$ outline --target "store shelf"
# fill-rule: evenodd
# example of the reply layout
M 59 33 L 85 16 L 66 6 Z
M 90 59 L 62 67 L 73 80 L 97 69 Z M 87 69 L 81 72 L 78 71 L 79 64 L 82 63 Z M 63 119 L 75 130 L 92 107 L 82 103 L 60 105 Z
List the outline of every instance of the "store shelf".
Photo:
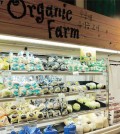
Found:
M 107 92 L 109 90 L 107 89 L 97 89 L 93 90 L 89 90 L 85 91 L 87 93 L 96 93 Z
M 120 122 L 119 124 L 115 124 L 115 125 L 104 128 L 94 131 L 87 133 L 85 134 L 119 134 L 120 132 Z
M 39 126 L 39 128 L 42 127 L 49 125 L 53 125 L 56 124 L 61 123 L 66 119 L 70 117 L 74 117 L 75 118 L 79 116 L 80 115 L 91 113 L 100 111 L 104 111 L 108 109 L 106 108 L 101 108 L 99 109 L 91 110 L 81 111 L 76 113 L 72 113 L 66 116 L 61 116 L 54 118 L 50 119 L 46 119 L 36 122 L 38 128 Z M 25 125 L 26 124 L 31 124 L 31 121 L 30 123 L 20 124 L 13 126 L 16 128 L 18 128 L 20 126 L 21 127 Z M 34 124 L 36 123 L 34 122 L 33 122 Z
M 8 70 L 8 72 L 11 72 L 11 74 L 18 75 L 34 75 L 32 74 L 36 75 L 45 74 L 58 75 L 103 75 L 103 73 L 101 72 L 76 72 L 62 71 L 10 71 Z M 3 71 L 0 71 L 1 75 L 3 72 L 7 72 L 7 71 L 7 70 Z
M 26 74 L 30 75 L 35 74 L 36 75 L 41 74 L 45 74 L 58 75 L 72 75 L 72 73 L 71 72 L 63 71 L 12 71 L 12 74 L 17 74 L 15 75 L 20 74 L 18 75 L 23 74 L 28 75 Z
M 15 124 L 11 126 L 13 126 L 15 131 L 19 131 L 21 128 L 22 127 L 26 125 L 30 125 L 29 126 L 33 125 L 37 125 L 37 127 L 40 127 L 38 128 L 43 127 L 49 125 L 53 125 L 59 123 L 61 123 L 66 119 L 70 117 L 73 117 L 74 118 L 79 116 L 80 115 L 91 113 L 100 111 L 104 111 L 108 109 L 106 108 L 101 108 L 99 109 L 91 110 L 81 111 L 76 113 L 72 113 L 66 116 L 61 116 L 49 119 L 45 119 L 40 121 L 33 121 L 25 123 Z M 0 131 L 5 129 L 5 127 L 1 128 L 0 127 Z
M 1 97 L 0 102 L 15 101 L 18 99 L 16 98 L 20 99 L 24 98 L 25 100 L 30 99 L 36 99 L 49 98 L 58 97 L 59 94 L 50 94 L 52 95 L 47 95 L 33 96 L 21 97 L 11 98 L 2 98 Z M 78 95 L 78 92 L 67 92 L 69 93 L 64 93 L 66 97 L 67 96 Z
M 103 75 L 103 72 L 79 72 L 79 75 Z
M 25 100 L 32 99 L 36 99 L 49 98 L 58 97 L 58 96 L 60 93 L 56 94 L 51 94 L 47 95 L 33 96 L 20 97 L 12 98 L 0 98 L 0 102 L 14 101 L 18 100 L 17 99 L 17 98 L 21 99 L 24 98 Z M 91 91 L 91 90 L 84 91 L 84 93 L 96 93 L 107 92 L 107 90 L 105 89 L 98 89 L 94 90 Z M 70 96 L 74 96 L 79 95 L 79 92 L 69 92 L 65 93 L 62 94 L 65 94 L 66 97 Z

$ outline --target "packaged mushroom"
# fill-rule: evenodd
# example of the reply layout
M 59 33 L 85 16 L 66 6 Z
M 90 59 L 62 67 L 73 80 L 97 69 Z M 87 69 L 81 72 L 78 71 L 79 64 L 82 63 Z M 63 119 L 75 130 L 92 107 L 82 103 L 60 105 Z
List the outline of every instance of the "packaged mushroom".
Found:
M 36 116 L 34 112 L 28 112 L 27 115 L 27 120 L 30 121 L 37 119 L 36 118 Z
M 17 110 L 17 108 L 18 106 L 14 104 L 12 104 L 6 107 L 6 114 L 9 115 L 18 113 Z
M 41 120 L 46 117 L 47 117 L 47 113 L 38 111 L 34 113 L 36 114 L 35 115 L 37 120 Z
M 21 122 L 27 122 L 27 114 L 19 114 L 18 120 L 19 124 Z

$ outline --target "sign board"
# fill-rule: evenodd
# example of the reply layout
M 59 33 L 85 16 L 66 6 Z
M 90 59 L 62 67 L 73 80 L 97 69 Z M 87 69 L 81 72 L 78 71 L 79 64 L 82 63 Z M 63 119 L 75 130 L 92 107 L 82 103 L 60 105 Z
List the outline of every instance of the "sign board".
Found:
M 82 62 L 86 61 L 84 62 L 92 61 L 96 61 L 96 50 L 86 48 L 82 48 L 81 50 L 80 48 L 80 59 Z
M 63 42 L 78 44 L 103 48 L 113 49 L 116 50 L 116 49 L 120 50 L 120 21 L 94 13 L 90 11 L 74 6 L 67 4 L 64 3 L 57 0 L 0 0 L 0 34 L 6 34 L 20 36 L 29 37 L 48 40 Z

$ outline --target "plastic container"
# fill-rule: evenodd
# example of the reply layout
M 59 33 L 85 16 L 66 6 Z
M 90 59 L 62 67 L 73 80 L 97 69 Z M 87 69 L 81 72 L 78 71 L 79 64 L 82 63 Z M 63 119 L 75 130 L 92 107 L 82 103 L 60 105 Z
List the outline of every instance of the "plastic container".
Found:
M 76 126 L 74 124 L 70 124 L 70 125 L 64 127 L 64 134 L 76 134 Z
M 23 129 L 18 132 L 18 134 L 37 134 L 42 134 L 42 133 L 39 128 L 33 127 L 31 127 L 25 126 Z M 14 132 L 14 131 L 10 133 L 13 134 L 17 134 L 17 133 Z
M 48 126 L 48 127 L 44 129 L 44 134 L 58 134 L 58 131 L 57 130 L 52 128 L 52 126 Z

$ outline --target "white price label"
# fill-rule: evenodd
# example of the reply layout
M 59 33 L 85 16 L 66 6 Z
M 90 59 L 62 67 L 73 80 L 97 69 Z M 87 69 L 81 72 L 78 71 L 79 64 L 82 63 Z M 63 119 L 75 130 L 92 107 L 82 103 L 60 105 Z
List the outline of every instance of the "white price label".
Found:
M 85 96 L 85 92 L 84 91 L 80 91 L 79 94 L 79 96 L 84 97 Z
M 78 117 L 78 114 L 72 114 L 73 119 L 74 118 Z
M 7 134 L 7 132 L 5 128 L 4 130 L 0 130 L 0 134 Z
M 0 76 L 0 83 L 3 83 L 3 77 Z
M 16 97 L 16 102 L 19 102 L 17 103 L 21 102 L 25 102 L 25 98 L 23 97 Z
M 35 121 L 30 121 L 29 124 L 30 127 L 37 127 L 37 120 L 33 120 Z
M 78 77 L 79 73 L 80 72 L 76 71 L 72 73 L 74 74 L 72 75 L 77 75 Z
M 97 89 L 96 92 L 97 94 L 101 94 L 101 90 L 99 89 Z
M 90 98 L 90 95 L 88 94 L 85 95 L 87 96 L 85 97 Z
M 4 77 L 10 77 L 11 75 L 11 71 L 6 71 L 8 70 L 4 71 L 3 70 L 2 75 Z
M 12 125 L 8 125 L 10 126 L 6 126 L 4 132 L 8 133 L 12 133 L 10 132 L 14 131 L 14 126 Z
M 58 94 L 59 99 L 65 99 L 65 94 L 63 93 L 59 93 L 61 94 Z

